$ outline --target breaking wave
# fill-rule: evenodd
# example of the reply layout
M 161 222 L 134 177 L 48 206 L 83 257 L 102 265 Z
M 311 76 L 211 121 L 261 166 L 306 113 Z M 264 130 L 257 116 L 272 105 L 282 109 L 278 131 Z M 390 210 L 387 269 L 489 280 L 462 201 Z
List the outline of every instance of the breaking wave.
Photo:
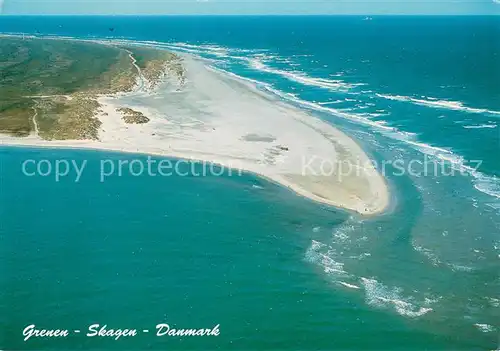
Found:
M 340 109 L 336 109 L 305 100 L 299 98 L 297 95 L 289 93 L 285 93 L 272 87 L 271 85 L 266 85 L 265 89 L 277 96 L 310 110 L 315 110 L 315 111 L 328 113 L 336 116 L 345 118 L 355 122 L 370 126 L 379 129 L 389 131 L 396 131 L 397 129 L 393 127 L 387 126 L 387 122 L 383 121 L 374 121 L 369 117 L 380 116 L 380 114 L 362 113 L 351 113 L 345 110 Z
M 396 95 L 381 94 L 377 93 L 376 97 L 403 102 L 410 102 L 419 105 L 435 108 L 446 109 L 460 111 L 470 113 L 475 113 L 496 115 L 500 115 L 500 111 L 497 111 L 479 108 L 475 108 L 466 106 L 461 102 L 445 100 L 441 100 L 434 98 L 430 97 L 426 97 L 422 99 L 415 98 L 406 96 Z
M 353 292 L 359 291 L 364 293 L 366 303 L 371 306 L 386 309 L 391 309 L 402 316 L 413 318 L 421 317 L 432 311 L 431 305 L 439 300 L 432 297 L 425 297 L 422 302 L 412 296 L 404 296 L 403 289 L 396 287 L 389 287 L 381 283 L 374 279 L 358 278 L 347 272 L 344 265 L 339 259 L 335 249 L 314 239 L 305 254 L 305 260 L 322 268 L 323 270 L 339 287 L 346 288 Z M 345 241 L 350 237 L 345 234 L 341 236 L 337 236 L 338 241 Z
M 492 176 L 487 176 L 479 172 L 474 172 L 476 180 L 474 182 L 474 187 L 479 191 L 486 194 L 496 198 L 500 200 L 500 178 Z
M 452 263 L 448 263 L 441 261 L 438 257 L 438 255 L 433 252 L 429 249 L 419 245 L 413 239 L 412 244 L 413 249 L 418 252 L 424 256 L 429 260 L 432 265 L 437 266 L 443 266 L 448 268 L 456 272 L 458 271 L 463 272 L 471 272 L 475 270 L 475 267 L 466 266 Z
M 306 251 L 305 255 L 305 259 L 309 262 L 316 264 L 322 267 L 325 273 L 345 277 L 350 275 L 344 270 L 344 264 L 335 260 L 328 254 L 332 252 L 328 248 L 328 246 L 318 241 L 313 240 L 310 248 Z
M 319 102 L 317 104 L 322 106 L 326 105 L 330 105 L 342 103 L 346 100 L 335 100 L 335 101 Z
M 481 332 L 486 333 L 487 333 L 495 331 L 495 328 L 492 326 L 488 324 L 475 323 L 474 326 L 480 330 Z
M 374 279 L 369 279 L 361 277 L 361 281 L 365 290 L 365 296 L 367 304 L 380 308 L 393 309 L 400 315 L 413 318 L 422 316 L 433 310 L 430 306 L 440 299 L 427 298 L 422 302 L 418 302 L 413 296 L 403 296 L 403 289 L 396 287 L 388 287 Z
M 309 86 L 325 89 L 332 91 L 339 91 L 346 92 L 358 86 L 365 85 L 362 83 L 350 83 L 340 80 L 333 80 L 329 79 L 312 77 L 299 71 L 290 71 L 273 68 L 267 65 L 262 59 L 255 55 L 253 58 L 248 59 L 250 67 L 259 71 L 278 75 L 291 81 Z
M 473 125 L 463 126 L 463 128 L 468 129 L 486 129 L 484 128 L 492 129 L 497 128 L 497 125 L 495 124 L 483 124 L 481 125 Z

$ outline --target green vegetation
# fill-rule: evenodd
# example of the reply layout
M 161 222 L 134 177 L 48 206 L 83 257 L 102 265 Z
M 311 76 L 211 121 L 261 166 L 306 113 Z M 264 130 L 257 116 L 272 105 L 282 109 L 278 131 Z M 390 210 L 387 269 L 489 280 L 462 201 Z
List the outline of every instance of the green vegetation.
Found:
M 100 122 L 94 116 L 99 107 L 94 95 L 105 94 L 132 90 L 136 80 L 137 72 L 125 50 L 109 46 L 92 43 L 60 40 L 24 39 L 13 37 L 2 37 L 0 44 L 0 132 L 7 133 L 16 136 L 26 136 L 36 130 L 35 122 L 41 137 L 47 139 L 97 139 Z
M 179 56 L 166 51 L 144 48 L 129 48 L 79 41 L 10 37 L 0 37 L 0 133 L 6 133 L 14 136 L 25 137 L 36 131 L 43 139 L 98 139 L 100 121 L 95 117 L 100 108 L 96 95 L 130 91 L 135 87 L 138 72 L 131 59 L 132 55 L 145 78 L 150 81 L 152 88 L 158 83 L 165 69 L 176 71 L 183 76 L 183 71 Z M 150 120 L 138 112 L 132 110 L 123 112 L 127 123 L 145 123 Z
M 141 124 L 148 123 L 150 120 L 141 112 L 139 112 L 129 108 L 118 108 L 117 111 L 121 113 L 123 115 L 122 119 L 127 123 L 130 124 Z
M 158 84 L 165 71 L 175 74 L 181 83 L 184 84 L 184 71 L 179 56 L 166 51 L 139 47 L 122 47 L 79 41 L 10 37 L 2 37 L 0 41 L 0 132 L 20 137 L 25 137 L 36 131 L 40 137 L 48 140 L 59 139 L 98 139 L 100 120 L 95 117 L 100 107 L 97 101 L 97 95 L 131 91 L 136 83 L 138 72 L 131 59 L 131 54 L 152 88 Z M 121 109 L 126 123 L 146 123 L 150 120 L 139 112 L 129 109 Z
M 35 105 L 31 99 L 5 99 L 0 95 L 0 132 L 11 134 L 11 135 L 21 137 L 28 136 L 33 128 L 31 117 L 34 113 L 33 106 Z
M 95 116 L 100 106 L 98 102 L 94 99 L 82 96 L 76 96 L 70 99 L 65 98 L 41 99 L 35 107 L 37 111 L 36 122 L 38 126 L 40 136 L 46 140 L 75 139 L 89 139 L 98 140 L 98 131 L 101 124 L 100 120 Z
M 79 92 L 108 93 L 115 92 L 118 88 L 132 89 L 135 82 L 136 72 L 130 62 L 127 52 L 113 47 L 93 43 L 72 41 L 33 39 L 24 39 L 9 37 L 2 37 L 0 44 L 1 71 L 0 90 L 2 94 L 2 98 L 35 95 L 73 94 Z

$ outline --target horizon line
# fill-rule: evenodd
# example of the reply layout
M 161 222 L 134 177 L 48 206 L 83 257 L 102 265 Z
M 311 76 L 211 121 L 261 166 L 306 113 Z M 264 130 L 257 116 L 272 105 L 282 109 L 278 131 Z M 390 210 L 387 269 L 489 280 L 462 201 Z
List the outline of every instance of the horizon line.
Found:
M 254 17 L 258 16 L 269 17 L 285 16 L 292 17 L 316 17 L 320 16 L 329 17 L 361 17 L 365 16 L 374 17 L 402 16 L 439 17 L 462 17 L 466 16 L 475 17 L 493 17 L 500 16 L 500 13 L 490 13 L 486 14 L 476 13 L 469 14 L 465 13 L 402 13 L 372 14 L 368 13 L 364 14 L 337 14 L 333 13 L 329 14 L 314 13 L 306 14 L 291 14 L 287 13 L 279 14 L 225 14 L 177 14 L 173 13 L 167 14 L 155 14 L 151 13 L 135 14 L 96 14 L 88 13 L 46 14 L 30 14 L 24 13 L 20 14 L 10 13 L 0 13 L 0 17 L 44 17 L 48 16 L 59 17 L 139 17 L 215 17 Z

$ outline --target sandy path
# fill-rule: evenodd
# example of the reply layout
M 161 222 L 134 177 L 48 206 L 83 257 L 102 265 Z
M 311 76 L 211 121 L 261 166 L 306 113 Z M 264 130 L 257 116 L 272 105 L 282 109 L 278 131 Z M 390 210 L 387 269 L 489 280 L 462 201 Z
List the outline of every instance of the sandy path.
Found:
M 38 111 L 36 107 L 32 107 L 32 108 L 34 112 L 32 120 L 34 127 L 34 132 L 35 136 L 38 136 L 39 134 L 39 130 L 38 125 L 36 119 L 36 118 L 38 115 Z
M 137 83 L 138 83 L 136 90 L 144 90 L 146 85 L 146 80 L 142 72 L 141 68 L 137 65 L 137 61 L 132 52 L 128 50 L 124 50 L 129 54 L 129 57 L 133 66 L 135 67 L 138 73 Z

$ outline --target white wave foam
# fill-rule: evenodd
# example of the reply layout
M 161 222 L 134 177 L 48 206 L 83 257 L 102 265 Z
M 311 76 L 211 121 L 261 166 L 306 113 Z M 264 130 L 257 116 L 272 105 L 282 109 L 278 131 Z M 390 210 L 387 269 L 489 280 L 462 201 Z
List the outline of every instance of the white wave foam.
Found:
M 456 272 L 458 271 L 463 272 L 470 272 L 475 271 L 473 267 L 450 263 L 443 262 L 439 260 L 438 255 L 432 252 L 431 250 L 424 247 L 416 244 L 415 241 L 412 241 L 412 246 L 414 250 L 420 253 L 424 256 L 435 266 L 445 266 Z
M 166 44 L 160 47 L 179 52 L 183 52 L 200 56 L 206 57 L 207 55 L 212 57 L 216 57 L 220 59 L 228 59 L 241 60 L 241 58 L 237 56 L 233 56 L 229 54 L 229 51 L 209 51 L 202 49 L 200 49 L 180 47 L 173 45 Z
M 374 113 L 365 113 L 362 115 L 375 118 L 384 116 L 388 116 L 389 114 L 385 112 L 381 113 L 382 112 L 378 112 Z M 412 134 L 417 135 L 414 133 L 405 132 L 400 130 L 399 131 L 399 132 L 404 133 L 408 135 Z M 379 121 L 382 123 L 387 124 L 387 122 L 383 121 Z M 395 130 L 395 128 L 392 129 Z
M 317 104 L 322 106 L 325 105 L 330 105 L 342 103 L 345 101 L 343 100 L 335 100 L 335 101 L 319 102 Z
M 305 100 L 299 98 L 290 94 L 284 93 L 271 87 L 270 84 L 264 88 L 270 92 L 280 97 L 290 101 L 305 108 L 321 112 L 325 112 L 336 116 L 341 117 L 360 123 L 374 127 L 380 129 L 392 131 L 396 131 L 396 129 L 392 127 L 386 126 L 387 122 L 383 121 L 373 121 L 366 117 L 370 114 L 362 114 L 348 113 L 342 110 L 327 107 Z
M 332 257 L 329 256 L 330 250 L 326 254 L 322 252 L 328 246 L 321 243 L 313 240 L 310 248 L 306 252 L 305 256 L 306 260 L 310 262 L 318 265 L 322 267 L 325 273 L 330 274 L 337 276 L 346 276 L 348 275 L 344 268 L 344 264 L 340 262 L 335 261 Z
M 334 243 L 336 244 L 348 241 L 350 238 L 351 233 L 355 233 L 358 228 L 359 230 L 359 223 L 356 223 L 356 218 L 355 220 L 352 216 L 346 222 L 336 228 L 332 231 L 332 238 Z
M 361 110 L 370 108 L 371 107 L 367 105 L 363 105 L 360 104 L 356 105 L 356 109 Z
M 351 284 L 341 281 L 338 283 L 348 288 L 355 289 L 360 289 L 360 287 L 355 285 Z
M 471 113 L 491 114 L 496 115 L 500 115 L 500 111 L 488 110 L 489 109 L 474 108 L 466 106 L 461 102 L 446 100 L 440 100 L 435 98 L 429 97 L 423 97 L 423 99 L 419 99 L 411 97 L 398 95 L 394 95 L 382 94 L 377 93 L 376 96 L 386 99 L 404 102 L 408 102 L 429 107 L 445 109 L 461 111 Z
M 429 305 L 435 302 L 439 299 L 426 299 L 421 303 L 417 303 L 413 297 L 406 297 L 402 296 L 402 288 L 391 288 L 386 286 L 374 279 L 361 278 L 361 281 L 365 289 L 365 297 L 368 304 L 374 306 L 381 308 L 392 308 L 400 315 L 413 318 L 422 316 L 433 310 Z
M 205 53 L 203 50 L 192 49 L 184 48 L 180 48 L 175 46 L 169 45 L 163 45 L 165 46 L 160 46 L 167 49 L 184 52 L 193 54 L 197 55 L 197 56 L 202 54 Z M 213 56 L 221 57 L 221 55 L 215 55 Z
M 202 50 L 208 52 L 216 53 L 221 54 L 228 54 L 229 52 L 240 53 L 249 53 L 264 52 L 268 50 L 262 49 L 246 49 L 229 47 L 221 46 L 214 44 L 192 44 L 181 42 L 175 42 L 173 43 L 163 43 L 169 45 L 178 47 L 191 49 Z
M 336 256 L 336 249 L 313 239 L 311 245 L 305 254 L 305 259 L 310 262 L 323 268 L 324 272 L 333 278 L 336 284 L 354 291 L 363 291 L 365 295 L 365 300 L 368 305 L 380 308 L 392 309 L 400 315 L 412 318 L 421 317 L 434 309 L 430 306 L 441 299 L 426 294 L 422 297 L 421 302 L 412 296 L 404 296 L 401 288 L 393 288 L 386 286 L 374 279 L 361 278 L 359 279 L 345 271 L 344 264 L 336 261 L 332 258 Z M 337 241 L 334 246 L 339 246 Z M 355 284 L 356 281 L 362 284 Z M 340 241 L 344 241 L 343 237 Z
M 480 172 L 476 171 L 472 171 L 471 174 L 475 177 L 474 186 L 479 191 L 495 198 L 500 199 L 500 178 L 493 176 L 487 176 Z
M 332 91 L 348 91 L 356 87 L 365 84 L 359 83 L 346 83 L 345 81 L 311 77 L 299 71 L 287 71 L 273 68 L 265 64 L 261 58 L 253 56 L 255 57 L 248 59 L 249 65 L 252 68 L 259 71 L 278 75 L 291 81 L 309 86 L 326 89 Z
M 207 56 L 214 57 L 221 59 L 228 59 L 246 62 L 249 60 L 244 56 L 238 56 L 241 55 L 249 55 L 249 53 L 255 54 L 267 50 L 259 49 L 254 49 L 250 50 L 237 48 L 219 46 L 212 44 L 200 44 L 198 45 L 185 43 L 157 42 L 146 41 L 142 42 L 134 42 L 134 44 L 140 43 L 177 52 L 183 52 L 197 56 L 206 58 Z
M 472 267 L 462 265 L 454 264 L 449 264 L 449 265 L 453 271 L 470 272 L 474 271 L 474 268 Z
M 473 183 L 474 188 L 480 192 L 500 200 L 500 178 L 493 176 L 489 176 L 466 164 L 467 162 L 464 157 L 456 154 L 451 150 L 416 141 L 414 140 L 416 135 L 404 135 L 404 132 L 398 131 L 393 137 L 413 146 L 416 149 L 423 153 L 447 162 L 455 169 L 474 178 Z
M 488 324 L 484 324 L 476 323 L 473 325 L 478 328 L 481 332 L 486 333 L 495 331 L 495 328 L 492 326 Z
M 463 128 L 468 129 L 486 129 L 484 128 L 492 129 L 497 128 L 497 125 L 495 124 L 482 124 L 480 125 L 473 125 L 463 126 Z
M 496 308 L 500 307 L 500 299 L 491 297 L 490 297 L 486 299 L 488 300 L 488 301 L 492 307 L 496 307 Z
M 429 260 L 434 266 L 438 266 L 442 263 L 439 259 L 437 255 L 433 253 L 430 249 L 424 248 L 423 246 L 417 245 L 415 241 L 413 239 L 412 244 L 412 246 L 414 250 L 420 253 L 429 259 Z

